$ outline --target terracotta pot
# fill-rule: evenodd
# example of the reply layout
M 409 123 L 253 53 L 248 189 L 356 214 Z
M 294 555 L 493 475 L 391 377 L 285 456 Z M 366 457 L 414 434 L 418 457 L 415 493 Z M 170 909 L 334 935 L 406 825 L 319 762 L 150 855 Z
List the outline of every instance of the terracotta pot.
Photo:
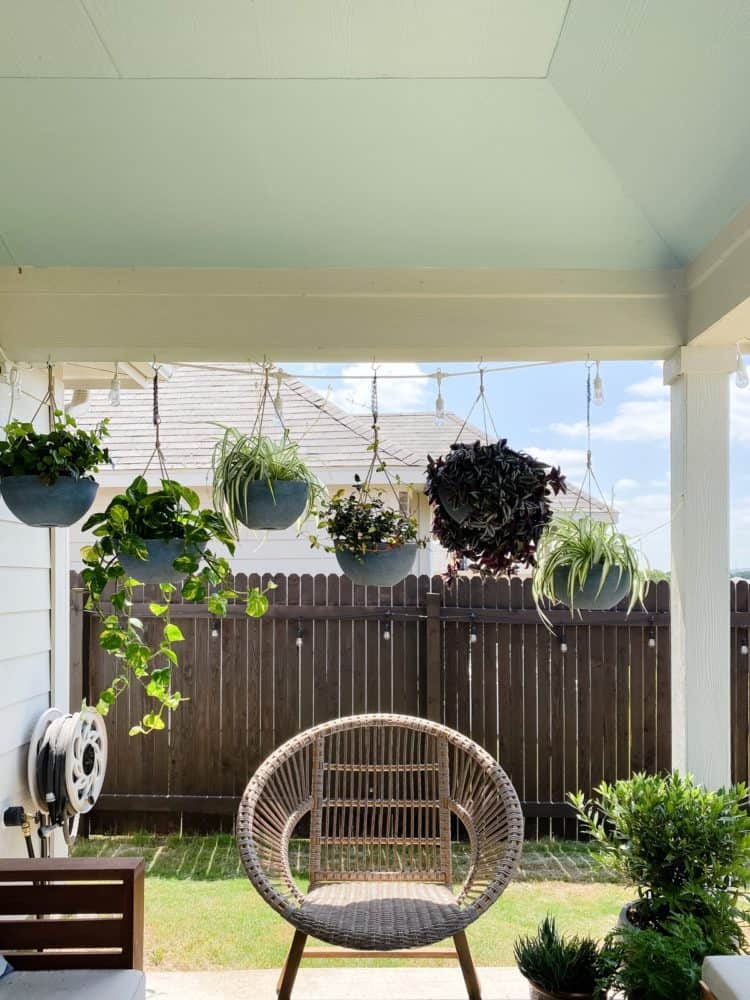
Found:
M 354 584 L 369 586 L 393 586 L 407 576 L 411 570 L 416 556 L 417 543 L 407 543 L 401 546 L 385 547 L 365 553 L 362 559 L 358 559 L 354 554 L 346 550 L 336 551 L 336 558 L 341 569 Z
M 81 519 L 93 504 L 99 484 L 90 478 L 76 479 L 70 476 L 61 476 L 52 484 L 45 483 L 38 475 L 6 476 L 0 482 L 0 494 L 11 512 L 26 525 L 37 527 L 69 527 Z
M 302 480 L 296 481 L 272 480 L 271 487 L 264 481 L 257 480 L 246 482 L 243 495 L 237 506 L 236 514 L 239 521 L 249 528 L 255 530 L 283 530 L 294 524 L 304 512 L 307 505 L 309 493 L 309 484 Z
M 572 608 L 576 610 L 609 610 L 617 606 L 628 594 L 631 584 L 631 574 L 627 572 L 620 573 L 617 567 L 611 567 L 601 590 L 598 594 L 602 577 L 603 567 L 599 565 L 592 568 L 583 587 L 575 588 L 573 592 Z M 553 585 L 556 600 L 568 607 L 572 607 L 568 587 L 568 568 L 562 567 L 554 572 Z

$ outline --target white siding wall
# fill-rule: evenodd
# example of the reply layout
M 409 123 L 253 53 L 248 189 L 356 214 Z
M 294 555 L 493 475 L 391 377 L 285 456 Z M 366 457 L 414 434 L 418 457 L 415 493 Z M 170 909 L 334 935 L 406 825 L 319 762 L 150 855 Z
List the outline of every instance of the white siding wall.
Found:
M 52 637 L 53 633 L 52 596 L 61 580 L 53 575 L 53 545 L 59 553 L 63 548 L 48 530 L 29 528 L 16 521 L 0 499 L 0 805 L 27 803 L 25 776 L 27 743 L 33 726 L 41 712 L 49 707 L 53 680 Z M 46 389 L 46 373 L 25 371 L 22 384 L 24 391 L 16 404 L 14 416 L 30 419 Z M 25 854 L 21 832 L 0 830 L 0 856 Z M 5 423 L 9 405 L 9 391 L 6 384 L 0 382 L 0 425 Z M 67 649 L 61 648 L 55 660 L 61 679 L 67 666 Z M 54 629 L 64 643 L 66 631 L 59 617 Z M 67 599 L 63 591 L 62 619 L 67 619 Z M 46 408 L 37 421 L 39 426 L 47 426 Z M 67 708 L 64 685 L 61 681 L 63 699 L 60 707 Z M 64 573 L 65 567 L 58 565 L 58 571 Z
M 252 533 L 243 528 L 232 563 L 234 571 L 240 573 L 271 573 L 295 574 L 337 573 L 338 567 L 335 556 L 320 549 L 311 549 L 308 536 L 316 531 L 315 521 L 311 520 L 302 526 L 299 535 L 296 526 L 284 531 Z M 80 547 L 91 540 L 76 526 L 70 530 L 70 562 L 74 569 L 81 569 Z M 94 510 L 102 510 L 122 488 L 103 487 L 99 491 Z M 431 549 L 419 550 L 415 569 L 415 573 L 430 573 Z M 420 534 L 425 534 L 429 529 L 429 513 L 425 497 L 419 497 Z M 198 488 L 202 505 L 211 506 L 211 492 L 207 487 Z M 330 486 L 331 492 L 335 492 L 338 486 Z

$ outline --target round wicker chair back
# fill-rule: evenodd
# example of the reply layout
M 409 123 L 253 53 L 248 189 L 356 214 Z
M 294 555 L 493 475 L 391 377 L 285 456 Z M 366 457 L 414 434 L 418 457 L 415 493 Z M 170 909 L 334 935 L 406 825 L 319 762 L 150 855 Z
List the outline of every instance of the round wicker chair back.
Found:
M 499 897 L 513 875 L 522 850 L 523 818 L 516 792 L 499 764 L 472 740 L 445 726 L 410 716 L 371 714 L 333 720 L 299 734 L 274 751 L 260 767 L 244 791 L 238 815 L 239 852 L 249 879 L 268 903 L 298 929 L 329 942 L 359 948 L 402 948 L 433 943 L 463 930 Z M 296 827 L 309 813 L 310 889 L 306 895 L 297 887 L 289 863 L 289 845 Z M 462 884 L 454 896 L 450 831 L 458 829 L 458 821 L 467 833 L 468 857 Z M 372 906 L 381 907 L 374 923 Z M 390 914 L 394 927 L 386 930 Z

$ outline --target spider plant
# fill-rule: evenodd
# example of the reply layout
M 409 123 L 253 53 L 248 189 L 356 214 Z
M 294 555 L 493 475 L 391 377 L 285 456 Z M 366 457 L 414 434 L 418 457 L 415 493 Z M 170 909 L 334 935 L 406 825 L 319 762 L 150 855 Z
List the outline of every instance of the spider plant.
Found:
M 648 570 L 641 565 L 639 555 L 625 535 L 617 531 L 613 525 L 586 517 L 579 519 L 557 516 L 547 525 L 540 539 L 536 554 L 537 565 L 533 575 L 532 586 L 533 597 L 543 619 L 547 620 L 540 608 L 544 600 L 567 605 L 572 612 L 586 608 L 602 609 L 601 601 L 613 598 L 610 608 L 628 596 L 630 611 L 643 597 L 648 581 Z
M 310 515 L 322 490 L 322 485 L 300 456 L 298 444 L 290 440 L 286 429 L 279 441 L 262 434 L 244 434 L 235 427 L 222 427 L 224 433 L 215 446 L 212 459 L 213 477 L 213 497 L 216 510 L 224 510 L 236 534 L 239 520 L 248 525 L 248 486 L 253 483 L 264 483 L 272 500 L 276 503 L 280 483 L 296 483 L 305 487 L 300 493 L 301 503 L 290 523 L 299 517 L 306 518 Z

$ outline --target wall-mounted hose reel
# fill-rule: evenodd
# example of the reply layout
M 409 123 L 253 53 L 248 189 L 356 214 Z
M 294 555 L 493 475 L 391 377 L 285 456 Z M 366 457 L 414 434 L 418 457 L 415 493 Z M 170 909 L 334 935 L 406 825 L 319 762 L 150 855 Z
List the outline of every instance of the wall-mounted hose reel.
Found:
M 80 817 L 92 809 L 101 793 L 107 765 L 107 736 L 103 717 L 89 708 L 70 714 L 52 707 L 41 715 L 34 729 L 30 741 L 27 764 L 27 776 L 29 795 L 36 811 L 34 817 L 39 827 L 42 855 L 48 853 L 49 837 L 56 828 L 60 828 L 67 844 L 72 844 L 76 838 Z

